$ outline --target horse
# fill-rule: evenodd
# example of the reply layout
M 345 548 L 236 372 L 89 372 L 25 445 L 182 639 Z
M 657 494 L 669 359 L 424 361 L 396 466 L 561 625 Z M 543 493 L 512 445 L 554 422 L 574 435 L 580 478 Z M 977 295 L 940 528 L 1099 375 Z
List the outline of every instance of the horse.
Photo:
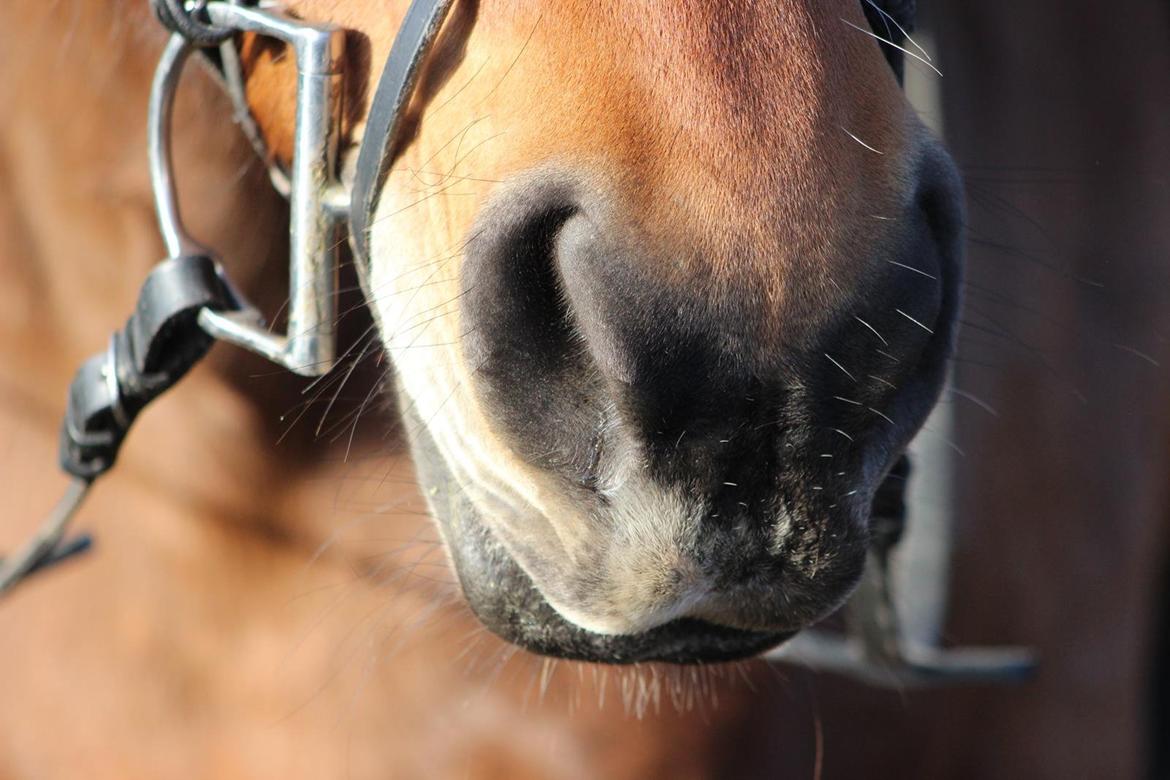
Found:
M 416 461 L 469 604 L 486 626 L 510 641 L 543 653 L 594 661 L 713 660 L 757 654 L 839 607 L 862 572 L 872 494 L 933 403 L 942 381 L 956 321 L 961 211 L 958 178 L 941 148 L 908 107 L 868 28 L 862 4 L 768 9 L 634 6 L 620 10 L 509 8 L 509 14 L 460 6 L 419 91 L 412 137 L 373 214 L 365 286 L 390 358 Z M 631 49 L 618 62 L 575 56 L 562 42 L 580 39 L 591 49 L 617 50 L 619 38 Z M 815 45 L 824 61 L 806 60 Z
M 613 671 L 615 691 L 638 712 L 664 696 L 679 710 L 630 735 L 571 691 L 605 692 L 608 678 L 552 682 L 557 665 L 544 662 L 540 698 L 568 698 L 572 713 L 502 738 L 495 720 L 514 709 L 517 681 L 491 682 L 512 656 L 453 606 L 444 626 L 420 626 L 445 599 L 467 604 L 479 624 L 514 647 L 573 662 L 706 664 L 752 657 L 833 612 L 849 595 L 864 567 L 872 496 L 939 396 L 954 339 L 961 273 L 962 191 L 953 162 L 905 102 L 897 81 L 896 4 L 787 0 L 763 6 L 647 0 L 618 7 L 525 0 L 463 0 L 445 22 L 405 116 L 406 135 L 380 193 L 354 277 L 370 307 L 349 371 L 323 386 L 336 399 L 349 379 L 373 374 L 372 391 L 353 402 L 349 433 L 331 445 L 271 414 L 296 407 L 287 382 L 243 356 L 221 353 L 144 418 L 122 461 L 120 481 L 99 489 L 88 512 L 102 530 L 102 555 L 5 608 L 23 640 L 4 649 L 15 697 L 56 685 L 85 692 L 80 701 L 36 697 L 71 739 L 71 750 L 40 756 L 37 724 L 5 712 L 15 771 L 66 775 L 77 760 L 98 774 L 317 774 L 343 760 L 351 773 L 563 774 L 716 772 L 745 760 L 720 748 L 721 729 L 765 724 L 745 690 L 728 691 L 715 729 L 689 711 L 721 685 L 724 666 Z M 21 110 L 3 132 L 5 306 L 3 381 L 7 423 L 31 471 L 13 478 L 38 487 L 55 401 L 45 397 L 118 320 L 157 257 L 141 133 L 126 124 L 144 97 L 162 36 L 141 7 L 113 2 L 56 9 L 20 2 L 4 41 L 4 97 Z M 273 311 L 288 294 L 271 283 L 283 214 L 243 141 L 225 124 L 226 101 L 206 74 L 183 94 L 174 125 L 187 215 L 255 301 Z M 289 14 L 348 30 L 341 180 L 350 181 L 370 93 L 407 5 L 308 0 L 287 5 Z M 295 102 L 288 56 L 254 38 L 242 44 L 248 103 L 275 161 L 289 159 Z M 490 685 L 453 725 L 438 725 L 463 694 L 449 670 L 470 651 L 452 639 L 451 624 L 500 654 L 500 667 L 471 673 Z M 375 621 L 395 659 L 365 670 L 337 659 L 355 627 Z M 356 522 L 346 540 L 332 527 L 347 501 L 379 522 Z M 5 491 L 5 516 L 31 516 L 28 492 Z M 339 499 L 322 483 L 347 468 L 353 493 Z M 346 735 L 321 734 L 319 719 L 345 712 Z M 615 741 L 582 769 L 584 747 L 601 734 Z M 36 664 L 38 646 L 63 647 L 52 671 Z M 354 688 L 394 691 L 391 708 Z M 383 441 L 393 416 L 403 423 L 397 445 Z M 669 748 L 681 735 L 698 747 L 686 757 Z M 374 466 L 357 478 L 340 455 Z M 148 735 L 140 751 L 121 750 L 130 736 Z M 378 552 L 388 526 L 398 546 Z M 101 659 L 105 685 L 85 666 Z M 449 556 L 456 581 L 434 557 Z

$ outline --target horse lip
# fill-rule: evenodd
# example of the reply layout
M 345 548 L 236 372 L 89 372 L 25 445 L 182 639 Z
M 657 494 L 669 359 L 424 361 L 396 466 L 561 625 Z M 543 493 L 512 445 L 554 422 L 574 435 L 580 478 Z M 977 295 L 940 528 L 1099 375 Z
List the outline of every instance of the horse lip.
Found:
M 546 599 L 526 573 L 480 520 L 477 511 L 469 501 L 462 501 L 458 518 L 444 517 L 441 522 L 462 524 L 459 541 L 452 546 L 451 553 L 467 602 L 480 621 L 494 633 L 508 641 L 534 653 L 572 660 L 613 664 L 625 664 L 654 661 L 681 664 L 698 664 L 738 660 L 757 655 L 791 638 L 797 630 L 762 632 L 737 628 L 696 618 L 678 618 L 646 630 L 634 633 L 608 634 L 589 630 L 568 619 Z M 492 559 L 489 571 L 477 579 L 474 574 L 481 568 L 467 559 L 486 554 Z M 493 581 L 485 599 L 481 596 L 484 579 Z
M 682 664 L 697 664 L 736 660 L 755 656 L 791 638 L 797 631 L 754 631 L 729 627 L 694 618 L 680 618 L 636 634 L 608 635 L 591 632 L 566 620 L 542 595 L 529 577 L 482 522 L 474 505 L 457 487 L 424 425 L 417 418 L 406 420 L 420 482 L 428 487 L 428 498 L 445 534 L 448 548 L 467 603 L 482 623 L 496 635 L 531 652 L 567 659 L 612 664 L 626 664 L 654 661 Z M 403 413 L 412 418 L 411 410 Z

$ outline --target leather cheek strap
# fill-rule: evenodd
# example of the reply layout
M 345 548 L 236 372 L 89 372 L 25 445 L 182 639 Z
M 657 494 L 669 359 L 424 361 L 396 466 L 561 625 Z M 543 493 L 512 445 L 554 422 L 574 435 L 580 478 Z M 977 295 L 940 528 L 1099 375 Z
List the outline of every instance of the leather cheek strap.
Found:
M 370 228 L 380 193 L 394 159 L 403 117 L 411 100 L 424 60 L 455 0 L 413 0 L 398 32 L 383 70 L 371 105 L 358 158 L 350 203 L 350 239 L 359 269 L 363 269 L 369 261 Z

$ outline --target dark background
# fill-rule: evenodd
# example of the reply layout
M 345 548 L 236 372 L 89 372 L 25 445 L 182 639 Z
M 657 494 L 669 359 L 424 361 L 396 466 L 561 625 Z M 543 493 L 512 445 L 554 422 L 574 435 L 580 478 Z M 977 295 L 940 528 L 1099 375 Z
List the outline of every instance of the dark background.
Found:
M 1023 644 L 1035 647 L 1043 660 L 1037 680 L 1021 687 L 885 692 L 795 671 L 771 738 L 778 760 L 798 776 L 814 776 L 819 738 L 826 778 L 1170 778 L 1170 557 L 1170 382 L 1170 4 L 1156 0 L 1122 0 L 1105 4 L 1083 0 L 931 0 L 919 3 L 922 24 L 944 76 L 941 87 L 947 141 L 966 177 L 969 203 L 968 284 L 954 386 L 994 407 L 995 413 L 953 396 L 954 442 L 966 455 L 954 458 L 955 566 L 947 638 L 965 644 Z M 798 760 L 794 745 L 811 746 Z

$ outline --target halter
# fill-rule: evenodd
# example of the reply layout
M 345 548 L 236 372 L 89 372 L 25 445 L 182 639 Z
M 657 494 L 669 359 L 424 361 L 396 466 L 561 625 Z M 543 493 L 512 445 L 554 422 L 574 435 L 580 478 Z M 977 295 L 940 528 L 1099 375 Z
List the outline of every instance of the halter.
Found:
M 348 221 L 350 243 L 360 267 L 370 259 L 370 226 L 385 179 L 401 148 L 401 127 L 422 67 L 455 0 L 413 0 L 394 41 L 372 101 L 350 192 L 336 178 L 344 33 L 337 28 L 308 23 L 236 0 L 150 0 L 158 19 L 171 33 L 155 72 L 148 113 L 148 153 L 158 221 L 169 256 L 148 275 L 128 323 L 112 337 L 108 349 L 84 362 L 73 380 L 61 435 L 60 464 L 75 480 L 31 541 L 13 556 L 0 561 L 0 596 L 39 571 L 89 549 L 89 537 L 64 538 L 65 529 L 95 480 L 111 468 L 130 426 L 144 407 L 176 383 L 219 339 L 237 344 L 305 377 L 328 373 L 335 363 L 336 275 L 336 233 Z M 293 159 L 289 171 L 270 163 L 271 182 L 290 202 L 289 318 L 286 335 L 271 334 L 258 310 L 236 291 L 218 260 L 184 230 L 175 192 L 171 156 L 171 114 L 179 77 L 193 50 L 218 51 L 218 65 L 241 127 L 263 159 L 269 159 L 262 137 L 249 113 L 234 37 L 249 32 L 284 41 L 295 55 L 298 77 Z M 766 657 L 842 673 L 877 685 L 896 686 L 968 682 L 1014 682 L 1028 677 L 1035 664 L 1029 651 L 1013 648 L 942 649 L 909 642 L 899 628 L 891 594 L 890 556 L 905 527 L 904 487 L 910 464 L 904 456 L 880 487 L 873 508 L 873 542 L 862 584 L 847 606 L 845 636 L 809 629 Z M 893 22 L 895 18 L 871 2 L 865 12 Z

